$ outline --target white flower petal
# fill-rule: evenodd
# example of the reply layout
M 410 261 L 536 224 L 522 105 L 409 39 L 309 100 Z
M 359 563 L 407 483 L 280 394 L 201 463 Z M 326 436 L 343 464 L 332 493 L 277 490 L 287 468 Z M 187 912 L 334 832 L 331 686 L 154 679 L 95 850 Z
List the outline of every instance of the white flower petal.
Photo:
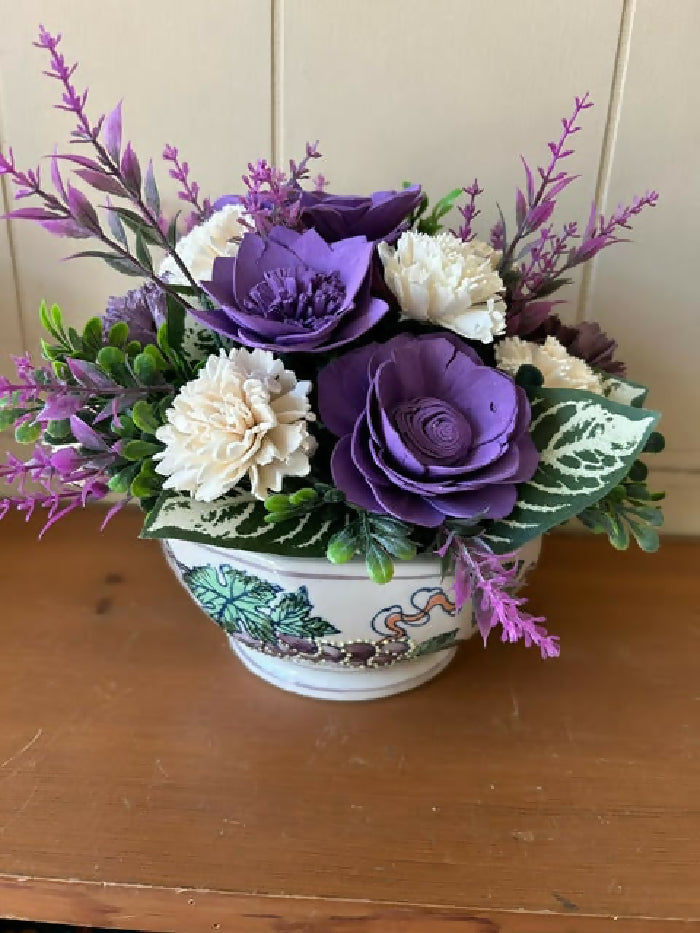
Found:
M 156 455 L 156 472 L 167 477 L 164 488 L 188 492 L 199 501 L 212 501 L 226 494 L 248 474 L 255 497 L 265 498 L 270 490 L 279 491 L 283 477 L 289 475 L 300 476 L 309 473 L 309 457 L 315 449 L 315 442 L 308 433 L 308 421 L 313 420 L 308 401 L 309 382 L 297 383 L 294 374 L 268 351 L 241 348 L 210 357 L 195 379 L 181 389 L 167 413 L 168 423 L 157 430 L 156 437 L 166 448 Z
M 502 255 L 480 241 L 465 243 L 451 233 L 444 232 L 434 236 L 408 231 L 402 234 L 394 249 L 383 242 L 377 246 L 383 264 L 386 283 L 397 299 L 405 316 L 420 321 L 436 324 L 483 343 L 492 343 L 494 335 L 503 333 L 505 324 L 500 297 L 505 287 L 496 270 Z
M 518 337 L 509 337 L 498 344 L 495 349 L 498 368 L 515 376 L 521 365 L 529 364 L 538 368 L 542 374 L 544 388 L 574 388 L 597 394 L 603 394 L 603 380 L 586 362 L 569 354 L 565 347 L 550 335 L 542 346 Z
M 215 258 L 233 256 L 237 253 L 239 240 L 248 230 L 239 222 L 245 211 L 240 205 L 225 205 L 207 220 L 195 227 L 178 241 L 175 251 L 195 280 L 199 282 L 210 279 Z M 172 256 L 167 256 L 160 265 L 159 274 L 173 284 L 188 285 L 188 281 Z

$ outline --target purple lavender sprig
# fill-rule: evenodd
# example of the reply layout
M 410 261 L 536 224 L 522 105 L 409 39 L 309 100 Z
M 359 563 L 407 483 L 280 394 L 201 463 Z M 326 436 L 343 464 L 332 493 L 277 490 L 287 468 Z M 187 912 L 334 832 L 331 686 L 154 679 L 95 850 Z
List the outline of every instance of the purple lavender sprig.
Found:
M 49 53 L 49 69 L 43 73 L 62 84 L 61 102 L 55 106 L 76 116 L 76 125 L 71 134 L 72 141 L 89 143 L 95 150 L 96 160 L 82 156 L 55 153 L 51 159 L 51 176 L 58 198 L 41 187 L 40 170 L 18 171 L 11 149 L 8 156 L 0 155 L 0 174 L 9 176 L 17 188 L 17 197 L 37 196 L 44 204 L 43 208 L 19 209 L 8 214 L 8 218 L 34 220 L 56 235 L 82 238 L 93 237 L 101 241 L 111 252 L 98 255 L 124 273 L 148 276 L 175 297 L 177 293 L 158 277 L 154 271 L 147 244 L 151 243 L 162 247 L 172 256 L 192 287 L 198 287 L 174 248 L 174 243 L 166 232 L 167 224 L 160 211 L 160 201 L 151 161 L 143 177 L 139 161 L 130 143 L 121 151 L 122 121 L 120 103 L 107 117 L 101 116 L 93 126 L 86 113 L 87 91 L 78 91 L 72 80 L 77 64 L 68 65 L 59 49 L 61 35 L 53 35 L 40 25 L 38 41 L 33 45 Z M 95 210 L 83 193 L 70 184 L 64 185 L 59 169 L 59 159 L 77 166 L 74 173 L 94 189 L 129 200 L 137 209 L 137 214 L 107 204 L 109 226 L 113 236 L 109 237 L 101 227 Z M 131 228 L 136 237 L 135 253 L 129 249 L 122 220 Z M 103 132 L 104 142 L 99 139 Z
M 572 155 L 574 151 L 570 145 L 571 137 L 581 129 L 578 122 L 582 112 L 594 106 L 587 91 L 582 97 L 576 96 L 574 109 L 571 116 L 562 118 L 562 132 L 558 141 L 549 141 L 550 159 L 548 165 L 538 167 L 540 186 L 535 190 L 534 176 L 526 160 L 521 155 L 526 177 L 526 189 L 524 193 L 519 187 L 516 191 L 516 233 L 506 248 L 501 265 L 502 270 L 507 271 L 513 260 L 518 243 L 525 237 L 533 233 L 549 220 L 555 208 L 557 196 L 578 177 L 560 169 L 561 162 Z
M 289 163 L 289 174 L 271 165 L 264 159 L 248 164 L 248 174 L 241 177 L 247 192 L 243 197 L 241 202 L 248 216 L 240 218 L 243 225 L 263 236 L 267 235 L 272 228 L 279 225 L 299 230 L 301 215 L 301 182 L 309 177 L 309 160 L 321 158 L 316 144 L 307 143 L 304 158 L 298 163 L 291 159 Z M 326 184 L 320 175 L 316 182 Z
M 191 205 L 194 209 L 186 221 L 186 231 L 189 232 L 193 227 L 209 218 L 214 212 L 209 198 L 205 197 L 201 203 L 199 202 L 200 186 L 196 181 L 189 178 L 189 164 L 185 161 L 181 162 L 178 148 L 166 143 L 162 155 L 164 162 L 171 163 L 173 167 L 169 169 L 169 176 L 179 183 L 180 188 L 177 194 L 179 199 Z
M 476 177 L 472 185 L 463 188 L 463 192 L 468 195 L 469 199 L 465 205 L 458 207 L 459 212 L 462 216 L 463 222 L 455 233 L 463 242 L 470 242 L 475 239 L 476 234 L 472 229 L 472 224 L 474 220 L 481 212 L 476 206 L 476 200 L 478 196 L 482 194 L 484 189 L 480 188 L 477 180 Z
M 527 599 L 513 595 L 513 590 L 517 585 L 517 554 L 497 555 L 492 552 L 476 538 L 467 540 L 453 534 L 448 534 L 447 539 L 437 553 L 444 557 L 451 550 L 455 559 L 455 603 L 458 611 L 470 597 L 473 605 L 474 616 L 485 645 L 492 629 L 501 626 L 501 641 L 514 643 L 523 640 L 527 648 L 535 644 L 540 649 L 543 659 L 557 657 L 560 652 L 558 636 L 551 636 L 540 623 L 545 620 L 541 617 L 535 617 L 522 609 Z
M 508 334 L 527 335 L 543 324 L 557 302 L 541 300 L 570 281 L 565 275 L 572 269 L 590 260 L 602 250 L 616 243 L 625 242 L 626 238 L 617 235 L 620 229 L 631 229 L 631 218 L 638 216 L 645 207 L 654 207 L 658 199 L 657 191 L 649 191 L 640 197 L 635 197 L 629 205 L 621 206 L 607 219 L 602 215 L 597 218 L 594 204 L 586 229 L 581 237 L 576 221 L 566 224 L 558 233 L 550 226 L 542 228 L 536 241 L 529 245 L 525 260 L 521 263 L 516 281 L 510 292 L 508 314 Z

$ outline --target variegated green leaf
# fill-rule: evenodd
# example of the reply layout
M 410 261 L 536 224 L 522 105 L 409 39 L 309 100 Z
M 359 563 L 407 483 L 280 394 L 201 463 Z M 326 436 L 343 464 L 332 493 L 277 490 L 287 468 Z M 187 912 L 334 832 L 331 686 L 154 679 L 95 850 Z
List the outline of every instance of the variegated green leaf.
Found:
M 648 388 L 641 384 L 636 383 L 614 376 L 609 376 L 604 378 L 603 383 L 604 395 L 611 400 L 621 404 L 641 408 L 645 402 L 648 392 Z
M 538 389 L 532 403 L 531 435 L 540 453 L 540 464 L 533 478 L 519 487 L 516 507 L 508 517 L 489 526 L 484 536 L 496 553 L 506 553 L 575 516 L 588 506 L 604 497 L 628 472 L 660 417 L 658 413 L 622 404 L 607 398 L 576 390 L 556 389 Z
M 234 494 L 211 503 L 198 502 L 185 495 L 168 493 L 162 495 L 146 520 L 141 536 L 145 538 L 172 538 L 198 542 L 220 547 L 299 557 L 324 557 L 329 539 L 340 526 L 337 518 L 331 517 L 326 509 L 318 509 L 290 522 L 269 524 L 264 521 L 266 513 L 263 503 L 246 494 Z

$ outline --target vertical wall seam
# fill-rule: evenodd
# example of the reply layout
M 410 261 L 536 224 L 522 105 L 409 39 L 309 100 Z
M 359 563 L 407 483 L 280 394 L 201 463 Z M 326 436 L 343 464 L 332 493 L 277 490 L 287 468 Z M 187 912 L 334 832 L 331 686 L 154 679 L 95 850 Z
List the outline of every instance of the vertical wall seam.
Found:
M 17 329 L 23 353 L 28 351 L 27 337 L 19 281 L 17 254 L 12 225 L 10 220 L 5 220 L 6 232 L 10 263 L 10 269 L 13 281 L 14 299 Z M 0 179 L 0 203 L 4 215 L 11 211 L 11 200 L 7 176 L 3 175 Z M 4 145 L 4 134 L 3 130 L 4 124 L 1 94 L 0 97 L 0 145 Z
M 632 40 L 633 25 L 637 0 L 623 0 L 619 31 L 606 118 L 602 142 L 594 197 L 598 214 L 606 212 L 620 120 Z M 578 322 L 590 319 L 591 306 L 598 256 L 583 266 L 576 317 Z
M 281 166 L 283 161 L 283 53 L 284 49 L 283 22 L 283 0 L 271 0 L 271 150 L 271 160 L 274 165 Z

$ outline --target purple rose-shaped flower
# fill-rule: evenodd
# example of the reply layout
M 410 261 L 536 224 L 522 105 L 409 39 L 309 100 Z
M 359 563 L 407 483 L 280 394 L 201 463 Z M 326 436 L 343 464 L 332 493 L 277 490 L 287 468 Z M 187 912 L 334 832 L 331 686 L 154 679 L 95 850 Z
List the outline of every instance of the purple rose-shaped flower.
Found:
M 530 408 L 525 392 L 506 374 L 483 365 L 478 355 L 455 335 L 436 333 L 416 337 L 402 334 L 383 344 L 369 344 L 334 360 L 320 372 L 318 382 L 320 415 L 327 428 L 340 438 L 333 451 L 331 465 L 334 482 L 353 503 L 373 512 L 386 513 L 418 525 L 436 528 L 446 517 L 499 519 L 508 515 L 516 504 L 516 485 L 533 477 L 540 456 L 529 434 Z
M 328 350 L 350 342 L 371 328 L 388 310 L 387 302 L 370 295 L 370 272 L 373 244 L 364 237 L 358 236 L 329 245 L 312 229 L 301 234 L 285 227 L 275 227 L 265 239 L 252 232 L 244 235 L 237 256 L 218 258 L 214 261 L 212 281 L 203 283 L 204 288 L 221 307 L 212 310 L 192 313 L 208 327 L 245 345 L 280 352 L 312 352 Z
M 420 203 L 422 195 L 420 185 L 414 185 L 399 191 L 379 191 L 368 197 L 335 195 L 322 192 L 303 192 L 301 197 L 302 221 L 314 229 L 329 243 L 361 234 L 374 242 L 381 240 L 393 242 L 405 228 L 404 221 Z

